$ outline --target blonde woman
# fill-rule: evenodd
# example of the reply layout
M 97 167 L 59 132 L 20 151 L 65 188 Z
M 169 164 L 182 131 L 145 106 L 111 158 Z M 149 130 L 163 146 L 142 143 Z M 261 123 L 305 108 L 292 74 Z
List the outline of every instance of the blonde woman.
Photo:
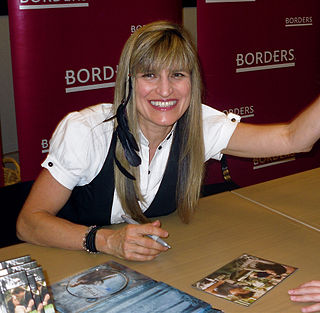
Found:
M 204 162 L 211 158 L 220 159 L 223 153 L 244 157 L 281 155 L 294 152 L 309 151 L 320 134 L 320 125 L 318 118 L 320 111 L 319 99 L 290 123 L 264 126 L 239 123 L 239 116 L 232 114 L 227 115 L 201 103 L 201 80 L 197 54 L 188 34 L 181 26 L 164 21 L 149 24 L 132 34 L 125 45 L 120 59 L 113 104 L 99 104 L 68 115 L 60 122 L 51 139 L 49 153 L 42 165 L 44 168 L 37 179 L 17 221 L 17 231 L 20 239 L 36 244 L 71 249 L 84 249 L 90 252 L 102 252 L 126 259 L 142 261 L 151 260 L 168 249 L 145 235 L 155 235 L 165 239 L 169 234 L 161 228 L 160 221 L 149 222 L 149 218 L 169 214 L 176 210 L 184 223 L 189 221 L 197 204 L 202 180 Z M 123 222 L 122 216 L 125 212 L 143 225 L 127 225 L 118 230 L 110 230 L 106 225 Z

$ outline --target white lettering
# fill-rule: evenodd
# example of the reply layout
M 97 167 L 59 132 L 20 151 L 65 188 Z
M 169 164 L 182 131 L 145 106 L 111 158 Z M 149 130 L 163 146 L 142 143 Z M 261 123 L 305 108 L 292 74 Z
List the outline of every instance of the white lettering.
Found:
M 264 54 L 264 63 L 270 63 L 272 60 L 272 53 L 269 51 L 265 51 Z
M 82 68 L 77 71 L 71 70 L 66 70 L 65 75 L 66 85 L 71 86 L 69 85 L 79 84 L 83 84 L 109 81 L 115 77 L 115 70 L 110 66 L 104 66 L 102 67 L 94 67 L 90 69 Z
M 223 111 L 225 114 L 232 113 L 242 116 L 253 115 L 254 113 L 254 106 L 250 105 L 252 106 L 247 106 L 232 108 L 228 110 L 225 110 Z
M 90 72 L 86 69 L 80 69 L 77 74 L 77 80 L 81 83 L 85 83 L 89 81 L 90 77 Z M 84 73 L 85 73 L 85 78 L 83 79 L 81 79 L 81 74 Z
M 308 16 L 310 17 L 289 17 L 285 18 L 285 23 L 286 25 L 297 24 L 312 24 L 313 21 L 312 16 Z
M 47 149 L 49 146 L 48 140 L 46 139 L 42 139 L 41 143 L 42 149 Z
M 253 158 L 253 162 L 254 166 L 268 164 L 268 163 L 272 163 L 288 159 L 290 159 L 295 156 L 294 152 L 293 154 L 284 155 L 271 157 Z
M 144 25 L 131 25 L 131 33 L 133 33 L 137 30 L 143 26 Z
M 114 71 L 112 67 L 108 66 L 104 66 L 103 69 L 104 76 L 104 80 L 109 80 L 113 78 L 114 76 Z M 110 74 L 108 77 L 107 74 L 108 70 L 110 73 Z
M 75 77 L 74 76 L 74 71 L 72 70 L 67 70 L 66 73 L 65 80 L 66 78 L 66 83 L 67 85 L 71 85 L 75 83 L 76 81 Z
M 275 63 L 287 62 L 291 61 L 295 59 L 294 53 L 294 49 L 284 50 L 283 48 L 282 50 L 266 51 L 262 51 L 264 52 L 259 51 L 254 53 L 250 52 L 243 54 L 240 53 L 236 55 L 236 61 L 237 67 L 243 66 L 244 65 L 246 66 L 257 65 Z
M 289 57 L 290 55 L 289 60 L 289 61 L 293 61 L 295 58 L 294 53 L 294 49 L 290 49 L 289 52 Z
M 236 63 L 237 61 L 237 66 L 239 67 L 243 65 L 244 63 L 243 54 L 237 54 Z
M 100 68 L 95 67 L 93 68 L 92 69 L 92 81 L 95 82 L 97 78 L 98 81 L 102 81 L 102 80 L 100 76 L 101 71 Z

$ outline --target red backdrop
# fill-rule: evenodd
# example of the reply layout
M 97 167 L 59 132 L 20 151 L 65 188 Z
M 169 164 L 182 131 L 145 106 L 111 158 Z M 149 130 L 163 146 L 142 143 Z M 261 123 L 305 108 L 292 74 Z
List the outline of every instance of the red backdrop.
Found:
M 118 61 L 123 44 L 134 30 L 144 24 L 159 19 L 166 19 L 181 23 L 182 15 L 182 0 L 143 1 L 135 2 L 131 1 L 75 0 L 9 0 L 9 23 L 11 44 L 14 88 L 21 172 L 23 181 L 34 179 L 40 170 L 40 165 L 48 150 L 48 142 L 55 127 L 61 118 L 68 112 L 101 102 L 113 102 L 113 89 Z
M 198 0 L 198 49 L 203 70 L 206 90 L 205 102 L 211 106 L 223 111 L 232 111 L 242 116 L 243 122 L 265 123 L 286 121 L 290 119 L 309 103 L 320 91 L 320 39 L 319 23 L 320 13 L 320 1 L 316 0 L 264 0 L 248 1 Z M 242 159 L 228 156 L 229 165 L 232 177 L 239 185 L 244 186 L 319 166 L 320 162 L 318 143 L 311 153 L 259 159 Z M 213 183 L 221 180 L 219 165 L 211 160 L 208 164 L 206 183 Z

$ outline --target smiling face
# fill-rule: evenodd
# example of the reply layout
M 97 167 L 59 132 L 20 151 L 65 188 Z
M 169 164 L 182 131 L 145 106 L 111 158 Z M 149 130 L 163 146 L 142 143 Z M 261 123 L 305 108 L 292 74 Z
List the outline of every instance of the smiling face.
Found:
M 116 84 L 114 101 L 115 105 L 115 112 L 124 99 L 129 99 L 126 106 L 126 111 L 129 127 L 134 136 L 137 137 L 139 128 L 150 142 L 151 136 L 156 136 L 158 141 L 170 131 L 175 122 L 183 116 L 184 125 L 190 125 L 188 132 L 193 133 L 192 129 L 198 126 L 201 115 L 201 92 L 202 88 L 200 72 L 196 49 L 186 31 L 178 25 L 161 21 L 146 25 L 131 35 L 125 45 L 120 58 Z M 132 96 L 129 98 L 130 85 L 132 81 Z
M 147 138 L 150 132 L 161 131 L 168 133 L 171 129 L 174 123 L 183 115 L 190 105 L 191 85 L 190 75 L 187 71 L 162 69 L 159 71 L 149 71 L 145 73 L 137 73 L 135 80 L 135 98 L 138 115 L 138 121 L 141 129 Z

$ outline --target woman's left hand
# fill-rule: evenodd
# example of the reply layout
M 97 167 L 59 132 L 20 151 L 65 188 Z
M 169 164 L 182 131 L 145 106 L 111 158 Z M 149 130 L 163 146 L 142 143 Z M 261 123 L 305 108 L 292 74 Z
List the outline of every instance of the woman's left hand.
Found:
M 320 312 L 320 281 L 312 281 L 305 283 L 294 289 L 288 291 L 291 300 L 297 302 L 316 302 L 318 303 L 305 307 L 304 307 L 300 310 L 303 312 Z

